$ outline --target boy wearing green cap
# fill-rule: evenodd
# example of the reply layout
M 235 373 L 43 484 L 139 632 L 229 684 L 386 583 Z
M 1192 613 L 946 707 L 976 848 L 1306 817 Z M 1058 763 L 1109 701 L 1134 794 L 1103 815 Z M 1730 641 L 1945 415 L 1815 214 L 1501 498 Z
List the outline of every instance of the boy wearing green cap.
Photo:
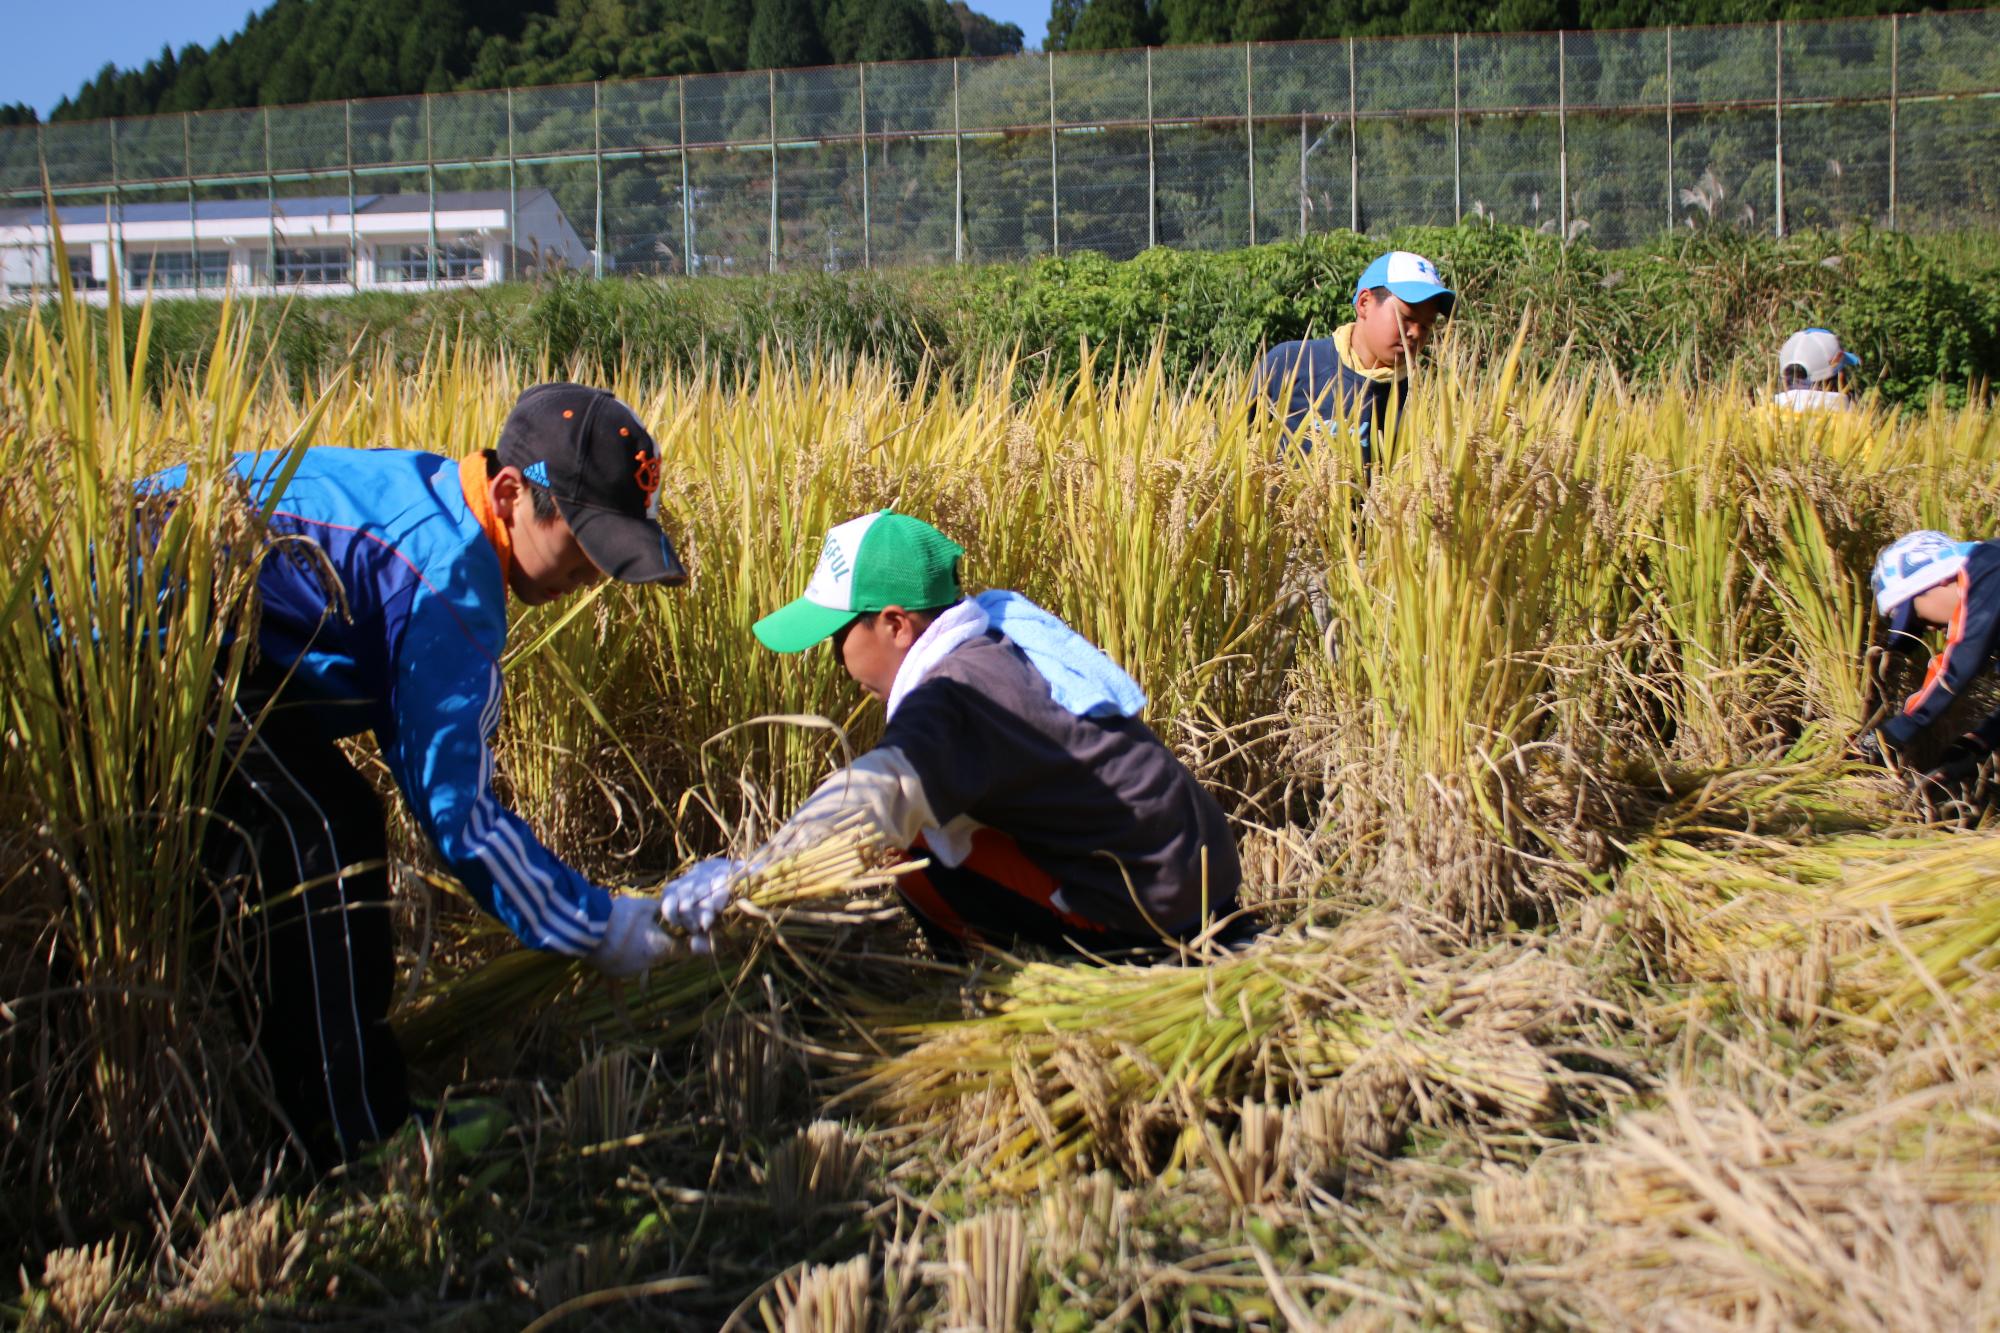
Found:
M 884 510 L 838 525 L 827 535 L 805 595 L 756 623 L 753 633 L 774 652 L 801 652 L 830 637 L 848 674 L 885 704 L 889 716 L 881 743 L 822 784 L 753 860 L 811 844 L 839 821 L 860 811 L 895 845 L 908 848 L 931 863 L 898 882 L 903 898 L 933 941 L 952 948 L 983 941 L 1004 947 L 1017 941 L 1100 953 L 1192 938 L 1234 912 L 1241 868 L 1221 807 L 1139 718 L 1146 697 L 1124 671 L 1055 617 L 1013 592 L 964 597 L 957 572 L 964 549 L 925 522 Z M 664 919 L 691 932 L 706 930 L 725 901 L 735 864 L 717 859 L 665 886 Z

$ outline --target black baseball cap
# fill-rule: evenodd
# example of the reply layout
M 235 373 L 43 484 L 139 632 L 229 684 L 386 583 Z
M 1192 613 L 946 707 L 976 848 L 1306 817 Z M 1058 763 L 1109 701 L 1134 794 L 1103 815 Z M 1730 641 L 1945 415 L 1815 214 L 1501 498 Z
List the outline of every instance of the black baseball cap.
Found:
M 622 582 L 685 584 L 689 577 L 657 520 L 661 472 L 658 446 L 630 408 L 608 391 L 571 383 L 547 383 L 523 391 L 503 426 L 497 448 L 500 465 L 518 467 L 529 479 L 547 488 L 584 552 L 607 575 Z

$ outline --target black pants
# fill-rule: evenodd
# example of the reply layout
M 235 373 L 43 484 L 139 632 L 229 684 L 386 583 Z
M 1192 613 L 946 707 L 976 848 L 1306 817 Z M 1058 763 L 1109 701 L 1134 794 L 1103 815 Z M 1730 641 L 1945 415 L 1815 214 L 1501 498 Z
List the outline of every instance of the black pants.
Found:
M 250 908 L 237 998 L 239 1013 L 269 1065 L 280 1105 L 316 1163 L 326 1166 L 393 1132 L 410 1116 L 405 1061 L 386 1019 L 395 981 L 384 815 L 374 790 L 312 716 L 312 706 L 286 700 L 277 672 L 261 666 L 242 684 L 231 715 L 218 729 L 229 771 L 204 850 L 207 871 L 218 884 L 238 892 Z

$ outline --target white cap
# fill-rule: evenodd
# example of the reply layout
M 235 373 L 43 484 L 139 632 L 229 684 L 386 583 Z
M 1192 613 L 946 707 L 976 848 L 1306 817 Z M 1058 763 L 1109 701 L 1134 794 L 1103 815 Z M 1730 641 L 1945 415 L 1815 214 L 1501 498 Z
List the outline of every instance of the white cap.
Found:
M 1802 370 L 1809 383 L 1818 384 L 1831 379 L 1838 373 L 1858 366 L 1859 359 L 1844 349 L 1837 336 L 1827 329 L 1815 327 L 1796 332 L 1786 340 L 1779 353 L 1780 372 L 1796 367 Z
M 1878 613 L 1890 617 L 1893 632 L 1909 632 L 1912 624 L 1912 603 L 1918 595 L 1959 575 L 1966 568 L 1974 543 L 1958 543 L 1945 533 L 1933 530 L 1917 530 L 1901 536 L 1880 553 L 1872 570 L 1871 583 Z

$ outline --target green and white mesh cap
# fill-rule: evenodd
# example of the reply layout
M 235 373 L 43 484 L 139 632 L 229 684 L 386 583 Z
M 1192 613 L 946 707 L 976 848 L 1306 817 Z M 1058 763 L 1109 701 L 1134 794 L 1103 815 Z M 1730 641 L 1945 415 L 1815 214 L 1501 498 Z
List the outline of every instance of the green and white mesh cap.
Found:
M 800 652 L 833 635 L 861 615 L 892 606 L 923 611 L 955 603 L 962 596 L 957 571 L 964 549 L 930 524 L 885 509 L 835 526 L 826 536 L 812 577 L 803 595 L 753 624 L 753 633 L 766 647 L 781 653 Z

